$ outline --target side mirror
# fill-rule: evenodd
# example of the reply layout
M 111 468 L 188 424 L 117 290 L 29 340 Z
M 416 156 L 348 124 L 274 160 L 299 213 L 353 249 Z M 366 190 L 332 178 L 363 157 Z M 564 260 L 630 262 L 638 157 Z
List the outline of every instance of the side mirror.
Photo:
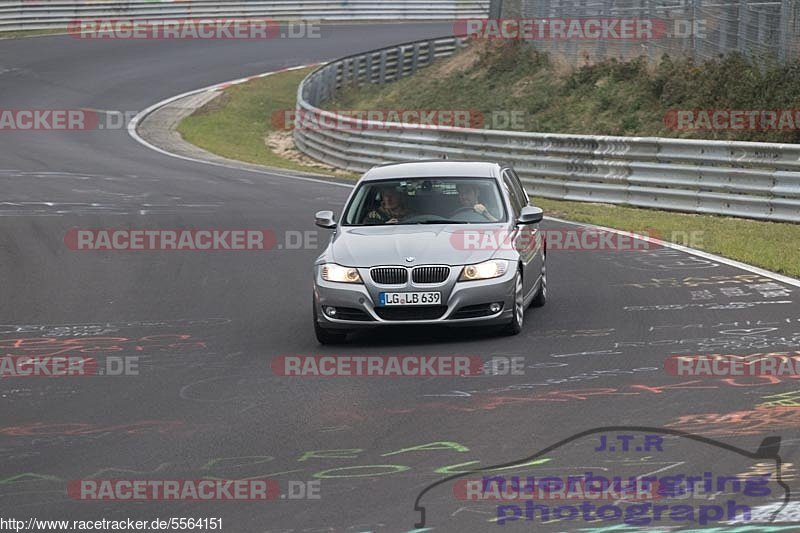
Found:
M 531 206 L 527 206 L 522 208 L 520 215 L 516 223 L 525 225 L 537 223 L 543 220 L 543 210 L 537 207 Z
M 330 229 L 334 229 L 337 225 L 333 211 L 325 210 L 327 211 L 320 211 L 315 214 L 315 224 L 321 228 Z

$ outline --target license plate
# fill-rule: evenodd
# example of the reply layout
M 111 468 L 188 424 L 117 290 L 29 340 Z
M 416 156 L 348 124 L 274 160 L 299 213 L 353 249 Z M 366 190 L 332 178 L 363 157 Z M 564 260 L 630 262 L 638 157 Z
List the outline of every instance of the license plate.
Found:
M 379 294 L 379 305 L 383 306 L 436 305 L 441 303 L 441 292 L 416 292 L 394 293 L 387 293 L 383 292 Z

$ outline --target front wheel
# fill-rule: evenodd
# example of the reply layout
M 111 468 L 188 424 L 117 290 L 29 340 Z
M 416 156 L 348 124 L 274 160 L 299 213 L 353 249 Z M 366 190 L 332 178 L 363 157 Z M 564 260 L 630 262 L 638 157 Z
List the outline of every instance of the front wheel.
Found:
M 317 305 L 314 301 L 313 306 L 313 318 L 315 335 L 319 343 L 324 345 L 329 344 L 339 344 L 345 342 L 348 332 L 336 331 L 321 327 L 318 321 Z
M 519 334 L 523 328 L 524 314 L 524 297 L 522 275 L 518 270 L 515 279 L 514 302 L 513 316 L 510 322 L 505 326 L 504 331 L 505 334 L 511 336 Z

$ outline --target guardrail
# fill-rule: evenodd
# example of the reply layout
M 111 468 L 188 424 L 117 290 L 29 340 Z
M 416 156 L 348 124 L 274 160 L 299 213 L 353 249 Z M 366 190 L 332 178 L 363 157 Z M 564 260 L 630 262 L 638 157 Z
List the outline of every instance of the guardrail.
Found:
M 0 31 L 30 30 L 60 28 L 78 20 L 112 19 L 161 20 L 189 19 L 252 18 L 258 17 L 279 20 L 296 20 L 301 19 L 335 21 L 451 20 L 456 18 L 477 17 L 486 17 L 489 9 L 489 0 L 357 0 L 330 1 L 310 0 L 257 1 L 193 0 L 170 1 L 134 0 L 127 1 L 111 0 L 74 1 L 25 0 L 0 0 Z
M 717 214 L 767 220 L 800 222 L 800 145 L 769 143 L 531 133 L 459 128 L 440 128 L 393 123 L 370 122 L 321 110 L 318 106 L 333 97 L 341 87 L 352 84 L 387 83 L 411 74 L 430 63 L 433 58 L 450 55 L 466 44 L 463 38 L 450 37 L 399 45 L 339 59 L 316 70 L 303 80 L 297 94 L 297 121 L 293 136 L 297 148 L 307 155 L 335 167 L 362 173 L 380 163 L 447 157 L 453 159 L 504 161 L 513 164 L 531 195 L 556 199 L 621 204 L 698 213 Z

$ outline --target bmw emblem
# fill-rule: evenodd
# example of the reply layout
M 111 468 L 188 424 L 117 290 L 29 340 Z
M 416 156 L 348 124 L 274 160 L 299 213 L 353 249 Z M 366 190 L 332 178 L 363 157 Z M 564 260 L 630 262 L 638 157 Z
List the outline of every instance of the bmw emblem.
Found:
M 415 259 L 415 257 L 406 257 L 405 260 L 410 263 L 414 261 Z

